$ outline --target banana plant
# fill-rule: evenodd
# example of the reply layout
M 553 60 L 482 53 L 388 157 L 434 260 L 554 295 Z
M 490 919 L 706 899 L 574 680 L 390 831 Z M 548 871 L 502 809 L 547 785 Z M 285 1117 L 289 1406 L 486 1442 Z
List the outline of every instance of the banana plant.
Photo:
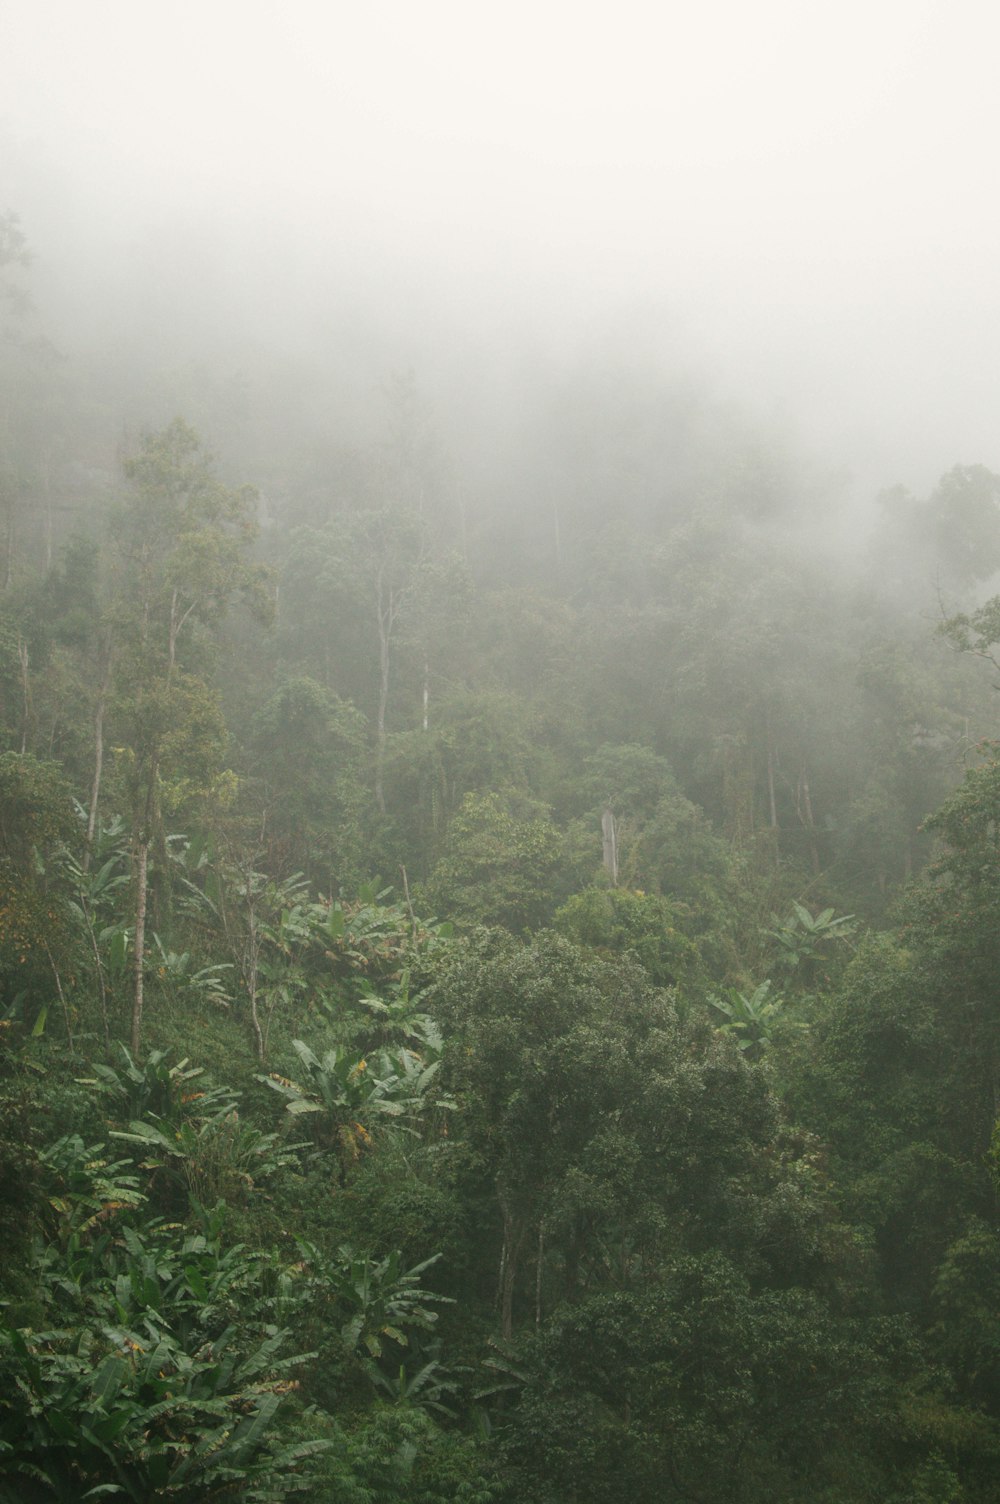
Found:
M 274 1501 L 316 1488 L 308 1468 L 323 1443 L 287 1441 L 281 1434 L 282 1411 L 296 1371 L 315 1354 L 286 1355 L 288 1333 L 271 1325 L 268 1261 L 238 1248 L 225 1250 L 211 1230 L 178 1240 L 175 1228 L 157 1224 L 94 1242 L 86 1275 L 75 1285 L 81 1316 L 71 1329 L 44 1325 L 37 1331 L 0 1322 L 0 1365 L 5 1377 L 6 1402 L 0 1409 L 0 1502 L 43 1496 L 66 1501 L 115 1496 L 141 1504 L 152 1501 L 235 1496 Z M 38 1264 L 41 1296 L 50 1319 L 65 1307 L 66 1258 L 51 1244 Z
M 107 824 L 96 826 L 92 842 L 82 860 L 67 847 L 61 852 L 61 860 L 73 894 L 67 903 L 92 958 L 106 1045 L 110 1043 L 108 989 L 124 979 L 129 935 L 128 927 L 120 921 L 119 904 L 129 883 L 128 864 L 129 856 L 124 821 L 117 818 Z M 87 822 L 87 813 L 77 802 L 76 809 L 81 822 Z
M 833 907 L 827 907 L 815 916 L 803 905 L 793 900 L 791 917 L 774 928 L 766 929 L 765 933 L 778 943 L 778 963 L 785 969 L 791 971 L 816 961 L 829 951 L 831 944 L 838 941 L 849 942 L 857 927 L 854 915 L 836 915 Z
M 784 1026 L 799 1029 L 807 1027 L 804 1021 L 796 1018 L 791 1014 L 783 998 L 772 994 L 772 983 L 766 979 L 748 994 L 736 988 L 728 988 L 708 996 L 707 1001 L 710 1007 L 726 1021 L 719 1025 L 720 1032 L 731 1034 L 740 1050 L 752 1058 L 757 1058 L 772 1044 L 774 1027 L 780 1022 Z
M 432 1306 L 453 1303 L 450 1298 L 425 1290 L 420 1277 L 440 1259 L 439 1253 L 406 1271 L 398 1250 L 379 1260 L 343 1245 L 333 1258 L 311 1242 L 297 1240 L 301 1261 L 297 1270 L 310 1296 L 331 1308 L 345 1354 L 361 1359 L 369 1374 L 371 1361 L 382 1357 L 387 1339 L 398 1349 L 409 1347 L 408 1330 L 432 1331 L 439 1316 Z
M 164 988 L 173 993 L 187 993 L 198 1000 L 224 1008 L 230 1008 L 232 998 L 223 978 L 223 974 L 234 970 L 232 963 L 216 963 L 196 969 L 192 969 L 192 958 L 190 952 L 177 953 L 165 947 L 158 934 L 154 934 L 153 939 L 159 958 L 156 964 L 157 975 Z
M 435 1342 L 431 1349 L 435 1355 L 412 1371 L 403 1362 L 389 1375 L 374 1365 L 370 1371 L 372 1383 L 395 1404 L 432 1411 L 449 1419 L 456 1419 L 457 1413 L 453 1406 L 446 1402 L 457 1394 L 460 1386 L 457 1381 L 448 1377 L 448 1371 L 439 1360 L 440 1342 Z
M 360 1005 L 369 1013 L 371 1020 L 369 1035 L 374 1045 L 400 1043 L 414 1046 L 423 1052 L 429 1049 L 437 1056 L 441 1053 L 443 1042 L 438 1026 L 426 1010 L 426 1001 L 430 993 L 430 987 L 412 989 L 411 969 L 407 966 L 398 979 L 390 982 L 384 987 L 384 995 L 371 994 L 360 997 Z
M 117 1050 L 120 1063 L 117 1068 L 101 1063 L 93 1063 L 94 1076 L 80 1079 L 80 1083 L 89 1086 L 109 1099 L 129 1118 L 142 1118 L 150 1115 L 159 1119 L 174 1121 L 182 1118 L 185 1102 L 192 1097 L 191 1083 L 203 1074 L 202 1068 L 190 1066 L 187 1057 L 171 1065 L 167 1051 L 151 1050 L 143 1062 L 137 1061 L 125 1045 L 118 1043 Z
M 378 1051 L 370 1058 L 337 1046 L 319 1056 L 303 1040 L 292 1041 L 302 1067 L 301 1082 L 274 1073 L 256 1078 L 285 1098 L 287 1111 L 296 1115 L 319 1114 L 319 1137 L 328 1144 L 339 1143 L 345 1161 L 354 1160 L 371 1141 L 371 1130 L 377 1118 L 392 1118 L 409 1132 L 416 1132 L 415 1122 L 431 1108 L 452 1109 L 455 1104 L 450 1096 L 433 1094 L 432 1088 L 440 1067 L 440 1059 L 430 1060 L 406 1048 Z
M 301 1144 L 289 1142 L 276 1133 L 263 1131 L 239 1110 L 240 1095 L 226 1088 L 213 1088 L 195 1095 L 183 1117 L 172 1121 L 151 1116 L 130 1121 L 127 1130 L 113 1130 L 110 1136 L 141 1151 L 138 1168 L 151 1175 L 148 1192 L 165 1183 L 182 1193 L 189 1209 L 210 1205 L 220 1199 L 229 1204 L 242 1203 L 289 1166 L 298 1166 Z M 175 1194 L 167 1199 L 172 1206 L 176 1201 Z
M 119 1044 L 121 1063 L 118 1068 L 98 1063 L 93 1065 L 94 1076 L 80 1080 L 112 1101 L 125 1128 L 110 1131 L 112 1138 L 141 1150 L 138 1169 L 152 1175 L 147 1190 L 167 1182 L 185 1192 L 191 1204 L 209 1205 L 217 1199 L 243 1200 L 286 1167 L 297 1164 L 300 1145 L 287 1142 L 276 1133 L 265 1132 L 240 1111 L 241 1093 L 227 1087 L 203 1087 L 199 1081 L 204 1072 L 184 1059 L 171 1064 L 165 1051 L 152 1051 L 140 1065 L 125 1046 Z
M 40 1152 L 39 1157 L 46 1186 L 50 1237 L 63 1250 L 124 1213 L 139 1208 L 147 1200 L 131 1160 L 110 1158 L 103 1143 L 86 1144 L 78 1133 L 63 1136 Z

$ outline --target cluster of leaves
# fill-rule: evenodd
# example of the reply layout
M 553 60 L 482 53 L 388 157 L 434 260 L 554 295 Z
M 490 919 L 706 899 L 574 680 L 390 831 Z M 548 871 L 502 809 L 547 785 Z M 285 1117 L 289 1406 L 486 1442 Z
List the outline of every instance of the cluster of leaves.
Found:
M 38 1153 L 39 1203 L 32 1260 L 36 1276 L 18 1317 L 10 1307 L 0 1329 L 0 1360 L 6 1398 L 0 1403 L 0 1496 L 6 1500 L 99 1497 L 204 1500 L 221 1495 L 265 1501 L 316 1490 L 331 1469 L 346 1489 L 364 1489 L 363 1472 L 376 1464 L 364 1451 L 356 1466 L 349 1461 L 355 1447 L 333 1419 L 305 1406 L 304 1388 L 329 1389 L 317 1376 L 317 1352 L 293 1351 L 305 1331 L 321 1342 L 342 1394 L 354 1394 L 357 1380 L 395 1410 L 446 1414 L 454 1384 L 433 1351 L 419 1351 L 410 1372 L 402 1358 L 412 1333 L 432 1333 L 442 1296 L 421 1283 L 434 1258 L 408 1269 L 397 1250 L 382 1257 L 300 1238 L 297 1256 L 233 1242 L 226 1232 L 240 1203 L 270 1187 L 289 1191 L 300 1176 L 303 1145 L 295 1145 L 240 1111 L 240 1093 L 203 1083 L 203 1070 L 155 1049 L 140 1063 L 121 1045 L 115 1066 L 97 1060 L 85 1082 L 99 1111 L 111 1113 L 109 1141 L 124 1157 L 75 1133 L 65 1134 Z M 400 1477 L 413 1470 L 415 1452 Z
M 140 1501 L 162 1498 L 202 1498 L 235 1485 L 252 1497 L 272 1500 L 309 1486 L 302 1466 L 318 1448 L 313 1443 L 276 1444 L 274 1418 L 295 1387 L 294 1375 L 306 1359 L 287 1354 L 290 1334 L 271 1320 L 273 1277 L 267 1260 L 238 1246 L 223 1248 L 219 1214 L 203 1214 L 199 1232 L 135 1215 L 145 1201 L 126 1162 L 102 1158 L 102 1148 L 74 1136 L 55 1143 L 45 1159 L 60 1183 L 60 1194 L 49 1199 L 57 1224 L 53 1236 L 36 1251 L 38 1321 L 29 1327 L 5 1322 L 0 1329 L 5 1399 L 0 1415 L 0 1496 L 15 1498 L 80 1498 L 105 1494 Z
M 290 1491 L 351 1501 L 580 1501 L 813 1498 L 820 1504 L 994 1499 L 998 1444 L 996 1162 L 999 777 L 993 756 L 919 829 L 949 784 L 952 734 L 965 717 L 961 670 L 913 666 L 872 605 L 845 627 L 815 571 L 793 578 L 777 539 L 720 510 L 662 526 L 656 541 L 603 534 L 565 545 L 576 588 L 477 590 L 443 547 L 440 502 L 394 460 L 270 552 L 283 567 L 279 631 L 259 652 L 272 586 L 256 550 L 256 496 L 222 482 L 192 430 L 178 422 L 137 446 L 105 561 L 82 545 L 5 599 L 0 632 L 0 953 L 8 1104 L 0 1185 L 17 1190 L 3 1236 L 22 1256 L 4 1281 L 0 1489 L 12 1498 L 275 1499 Z M 921 537 L 939 537 L 955 579 L 974 568 L 968 540 L 994 533 L 995 477 L 956 471 L 919 513 Z M 911 895 L 897 936 L 864 940 L 859 914 L 875 915 L 937 837 L 946 848 Z M 988 606 L 955 621 L 956 646 L 988 653 L 997 613 Z M 372 874 L 399 871 L 402 899 Z
M 421 1055 L 408 1048 L 382 1049 L 369 1058 L 336 1047 L 319 1056 L 301 1039 L 292 1041 L 302 1069 L 302 1083 L 274 1073 L 258 1078 L 286 1099 L 286 1110 L 295 1115 L 314 1114 L 318 1141 L 337 1146 L 344 1159 L 352 1162 L 371 1142 L 377 1121 L 388 1118 L 411 1133 L 417 1131 L 413 1125 L 432 1111 L 439 1112 L 454 1107 L 453 1099 L 432 1089 L 441 1064 L 439 1052 L 440 1038 L 435 1032 L 425 1042 Z M 438 1058 L 426 1058 L 431 1049 Z

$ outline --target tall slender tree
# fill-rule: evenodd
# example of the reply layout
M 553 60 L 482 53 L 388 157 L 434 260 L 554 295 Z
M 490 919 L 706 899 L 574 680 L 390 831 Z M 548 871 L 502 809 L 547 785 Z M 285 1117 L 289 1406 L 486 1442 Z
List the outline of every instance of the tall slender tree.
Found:
M 125 734 L 132 826 L 134 917 L 131 1047 L 137 1053 L 141 1043 L 150 851 L 160 832 L 165 782 L 180 781 L 188 791 L 205 789 L 221 765 L 224 727 L 214 696 L 202 676 L 212 632 L 234 597 L 244 597 L 257 612 L 267 608 L 264 571 L 248 557 L 256 532 L 257 493 L 250 487 L 230 488 L 219 479 L 198 435 L 179 418 L 162 431 L 148 436 L 123 466 L 130 490 L 116 521 L 115 627 L 120 646 L 116 661 L 119 708 Z M 190 645 L 190 665 L 184 661 L 184 649 Z

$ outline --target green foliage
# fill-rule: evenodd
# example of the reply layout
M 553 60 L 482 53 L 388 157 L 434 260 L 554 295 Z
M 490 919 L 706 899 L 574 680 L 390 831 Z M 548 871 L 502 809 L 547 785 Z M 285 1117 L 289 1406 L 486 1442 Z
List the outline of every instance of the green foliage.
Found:
M 885 1477 L 879 1451 L 892 1428 L 892 1399 L 885 1353 L 892 1335 L 884 1329 L 876 1338 L 857 1321 L 837 1319 L 803 1291 L 754 1293 L 735 1266 L 717 1253 L 668 1261 L 656 1282 L 643 1290 L 594 1294 L 577 1306 L 563 1308 L 521 1355 L 522 1378 L 516 1408 L 504 1419 L 499 1441 L 516 1485 L 549 1504 L 627 1498 L 645 1504 L 664 1499 L 875 1499 Z
M 940 1453 L 934 1453 L 918 1469 L 911 1481 L 906 1496 L 906 1504 L 962 1504 L 967 1497 L 959 1479 Z
M 953 584 L 963 585 L 988 578 L 1000 567 L 1000 477 L 982 465 L 956 466 L 944 475 L 926 505 L 925 523 L 929 543 L 938 566 Z
M 372 1375 L 371 1361 L 383 1357 L 386 1339 L 392 1343 L 394 1356 L 409 1346 L 409 1331 L 432 1331 L 439 1317 L 432 1307 L 448 1298 L 422 1288 L 421 1275 L 437 1261 L 437 1255 L 406 1271 L 398 1250 L 379 1260 L 342 1246 L 332 1258 L 314 1244 L 300 1240 L 298 1244 L 301 1260 L 299 1276 L 310 1299 L 332 1308 L 332 1317 L 345 1356 L 360 1359 L 366 1373 Z M 400 1397 L 409 1402 L 413 1398 L 404 1394 Z
M 180 629 L 191 619 L 207 624 L 221 617 L 232 597 L 240 595 L 259 610 L 266 611 L 265 570 L 246 559 L 247 547 L 256 534 L 256 494 L 251 487 L 231 488 L 221 483 L 197 433 L 180 418 L 162 430 L 145 436 L 137 452 L 123 463 L 124 473 L 132 488 L 129 505 L 122 512 L 118 534 L 125 556 L 138 573 L 134 583 L 144 607 L 165 626 L 161 648 L 168 655 Z
M 780 1027 L 802 1029 L 807 1027 L 806 1021 L 790 1013 L 781 996 L 772 996 L 770 980 L 760 983 L 750 994 L 731 987 L 719 993 L 710 993 L 707 998 L 710 1008 L 725 1019 L 719 1029 L 733 1035 L 740 1050 L 756 1058 L 773 1044 L 775 1033 Z
M 946 1251 L 935 1275 L 933 1294 L 936 1346 L 950 1370 L 956 1388 L 961 1395 L 998 1415 L 1000 1408 L 1000 1239 L 995 1228 L 976 1219 Z
M 543 809 L 512 792 L 502 795 L 491 793 L 467 795 L 447 831 L 440 858 L 428 882 L 428 895 L 435 908 L 466 924 L 500 924 L 516 933 L 536 927 L 547 918 L 552 906 L 552 890 L 560 859 L 559 835 Z
M 955 469 L 926 502 L 891 498 L 870 579 L 841 577 L 786 510 L 794 489 L 779 457 L 699 403 L 694 418 L 664 389 L 649 408 L 609 377 L 582 408 L 561 393 L 525 425 L 507 493 L 468 510 L 417 420 L 410 383 L 395 382 L 390 440 L 369 452 L 306 436 L 290 469 L 267 428 L 268 530 L 257 538 L 258 497 L 221 479 L 193 430 L 179 420 L 139 442 L 109 534 L 60 549 L 60 504 L 97 472 L 103 439 L 88 421 L 86 455 L 43 407 L 44 363 L 18 335 L 2 360 L 7 419 L 0 490 L 6 552 L 0 627 L 0 721 L 0 831 L 1 1498 L 272 1499 L 289 1492 L 352 1504 L 653 1501 L 992 1504 L 999 1459 L 996 1196 L 1000 941 L 1000 762 L 993 750 L 949 796 L 959 763 L 996 715 L 973 663 L 934 647 L 922 619 L 931 577 L 958 592 L 998 558 L 998 478 L 978 466 Z M 943 633 L 969 657 L 995 657 L 1000 611 L 959 598 Z M 145 984 L 150 1051 L 111 1043 Z M 280 621 L 267 638 L 268 559 L 284 564 Z M 24 240 L 13 218 L 0 219 L 0 263 L 19 264 Z M 601 869 L 601 818 L 615 817 L 617 880 Z M 864 920 L 842 910 L 899 927 L 856 944 Z
M 503 1327 L 509 1336 L 529 1299 L 537 1314 L 609 1284 L 629 1288 L 655 1278 L 664 1258 L 678 1249 L 724 1248 L 764 1278 L 838 1258 L 826 1236 L 824 1192 L 793 1154 L 784 1163 L 776 1141 L 777 1107 L 762 1073 L 748 1064 L 732 1041 L 694 1017 L 680 1019 L 669 999 L 654 991 L 634 963 L 596 964 L 553 935 L 543 935 L 527 947 L 497 935 L 480 937 L 444 974 L 437 1006 L 453 1040 L 445 1059 L 474 1159 L 474 1186 L 484 1205 L 477 1259 L 487 1259 L 486 1233 L 501 1263 Z
M 104 1157 L 104 1144 L 85 1145 L 78 1133 L 62 1137 L 40 1154 L 39 1159 L 49 1181 L 47 1200 L 55 1240 L 60 1246 L 77 1245 L 99 1225 L 127 1210 L 141 1206 L 147 1198 L 139 1189 L 140 1183 L 130 1160 L 111 1161 Z
M 432 1412 L 451 1419 L 456 1419 L 456 1411 L 448 1401 L 454 1396 L 458 1388 L 457 1382 L 449 1377 L 435 1357 L 409 1372 L 403 1363 L 391 1377 L 376 1369 L 371 1374 L 376 1387 L 389 1396 L 395 1404 Z
M 661 896 L 622 888 L 594 887 L 572 897 L 558 909 L 553 918 L 553 928 L 607 961 L 616 955 L 634 955 L 654 985 L 664 987 L 680 985 L 683 989 L 699 977 L 701 961 L 697 945 L 686 932 L 691 918 L 685 907 Z
M 262 1132 L 257 1125 L 241 1116 L 236 1095 L 220 1088 L 197 1094 L 185 1117 L 175 1125 L 162 1123 L 153 1118 L 130 1121 L 128 1131 L 114 1132 L 114 1138 L 138 1146 L 143 1155 L 139 1168 L 176 1184 L 186 1193 L 183 1208 L 210 1205 L 220 1198 L 232 1207 L 246 1200 L 255 1190 L 278 1175 L 286 1166 L 299 1164 L 295 1147 L 283 1143 L 277 1134 Z
M 387 1010 L 396 1009 L 399 1019 L 416 1012 L 407 1000 L 411 978 L 425 977 L 438 956 L 446 951 L 452 934 L 450 925 L 417 919 L 409 908 L 389 900 L 390 889 L 380 889 L 377 882 L 360 886 L 356 899 L 310 901 L 308 884 L 300 873 L 277 882 L 251 865 L 222 860 L 193 845 L 182 857 L 182 910 L 198 928 L 203 947 L 222 947 L 232 961 L 199 974 L 205 982 L 230 964 L 235 972 L 237 1000 L 248 1013 L 260 1063 L 265 1061 L 272 1022 L 302 1015 L 307 997 L 312 1011 L 321 1008 L 342 1038 L 375 1033 L 377 1041 L 392 1031 Z M 381 1029 L 366 1029 L 356 1003 L 361 1002 L 370 1015 L 382 1010 L 386 1022 Z M 395 1002 L 382 1002 L 381 991 Z
M 450 1098 L 435 1091 L 435 1079 L 442 1065 L 439 1058 L 428 1059 L 429 1043 L 421 1055 L 403 1047 L 380 1049 L 370 1058 L 336 1047 L 318 1056 L 303 1040 L 294 1040 L 293 1045 L 303 1071 L 302 1084 L 276 1074 L 257 1078 L 286 1098 L 286 1110 L 295 1115 L 318 1114 L 317 1140 L 325 1147 L 338 1147 L 344 1165 L 352 1163 L 371 1142 L 376 1123 L 388 1119 L 412 1134 L 427 1114 L 454 1106 Z
M 199 1500 L 230 1489 L 249 1499 L 273 1500 L 310 1487 L 308 1463 L 318 1444 L 282 1444 L 274 1425 L 304 1358 L 284 1356 L 288 1334 L 268 1322 L 267 1266 L 239 1248 L 225 1250 L 211 1221 L 204 1232 L 179 1237 L 176 1229 L 149 1223 L 142 1233 L 126 1225 L 119 1237 L 82 1241 L 83 1227 L 64 1251 L 51 1244 L 38 1262 L 43 1294 L 53 1317 L 72 1315 L 76 1325 L 32 1329 L 0 1326 L 0 1356 L 7 1399 L 0 1413 L 0 1498 L 80 1498 L 112 1493 L 140 1504 L 159 1498 Z
M 994 747 L 987 746 L 982 764 L 968 771 L 962 783 L 927 825 L 946 844 L 923 882 L 913 889 L 903 912 L 903 932 L 913 951 L 917 976 L 930 997 L 945 1051 L 937 1061 L 937 1090 L 947 1090 L 947 1104 L 940 1102 L 941 1116 L 949 1121 L 949 1143 L 962 1157 L 979 1162 L 988 1149 L 994 1125 L 997 1083 L 1000 1078 L 1000 1015 L 997 1008 L 995 980 L 1000 959 L 1000 886 L 1000 764 Z
M 370 1027 L 364 1031 L 375 1045 L 386 1043 L 401 1043 L 415 1047 L 420 1054 L 429 1049 L 432 1058 L 441 1052 L 443 1042 L 437 1024 L 427 1011 L 431 990 L 429 985 L 414 991 L 411 984 L 411 972 L 407 967 L 398 980 L 391 980 L 383 985 L 383 996 L 361 996 L 359 1005 L 370 1014 Z
M 390 834 L 393 849 L 415 877 L 425 881 L 439 857 L 447 829 L 468 794 L 513 788 L 526 793 L 537 785 L 542 759 L 538 743 L 543 732 L 533 708 L 509 693 L 492 687 L 475 690 L 448 684 L 439 693 L 435 682 L 435 698 L 428 703 L 428 725 L 391 734 L 386 745 L 385 791 L 392 822 Z
M 179 953 L 167 949 L 158 935 L 154 933 L 153 939 L 158 958 L 155 964 L 161 993 L 176 996 L 185 993 L 200 1004 L 209 1004 L 225 1008 L 230 1005 L 231 999 L 226 984 L 228 979 L 224 974 L 233 971 L 232 963 L 216 963 L 195 969 L 190 951 Z
M 170 1065 L 164 1052 L 153 1050 L 139 1066 L 124 1046 L 119 1046 L 124 1068 L 118 1070 L 95 1062 L 94 1076 L 88 1083 L 111 1101 L 126 1129 L 112 1129 L 114 1140 L 136 1146 L 139 1169 L 146 1173 L 150 1197 L 164 1209 L 186 1215 L 191 1209 L 224 1201 L 232 1207 L 243 1204 L 261 1187 L 289 1167 L 298 1165 L 297 1146 L 283 1143 L 277 1134 L 265 1132 L 240 1110 L 241 1094 L 226 1088 L 195 1085 L 203 1070 L 189 1067 L 186 1059 Z
M 0 1269 L 6 1270 L 14 1289 L 19 1285 L 19 1271 L 30 1272 L 29 1246 L 35 1222 L 41 1213 L 47 1190 L 38 1155 L 38 1146 L 42 1139 L 44 1116 L 39 1103 L 38 1081 L 33 1072 L 17 1070 L 10 1051 L 10 1026 L 0 1024 Z
M 329 892 L 358 878 L 363 868 L 362 822 L 367 802 L 362 791 L 366 768 L 366 727 L 363 715 L 313 679 L 301 675 L 283 683 L 255 714 L 250 737 L 254 773 L 267 781 L 265 834 L 270 870 L 300 870 L 308 873 Z
M 887 936 L 866 941 L 849 967 L 840 990 L 827 1004 L 815 1026 L 819 1048 L 818 1079 L 812 1080 L 806 1096 L 824 1109 L 824 1132 L 862 1163 L 869 1163 L 921 1132 L 933 1114 L 934 1090 L 931 1077 L 940 1064 L 943 1038 L 931 999 L 915 974 L 911 956 Z
M 10 752 L 0 756 L 0 1016 L 30 1021 L 36 1037 L 45 1033 L 50 1014 L 60 1016 L 68 1041 L 73 1042 L 73 1023 L 68 1000 L 69 978 L 80 962 L 68 889 L 65 848 L 79 839 L 70 790 L 57 765 Z
M 390 898 L 391 888 L 380 889 L 377 880 L 360 886 L 355 898 L 316 907 L 310 913 L 309 920 L 316 950 L 331 965 L 333 978 L 350 984 L 345 990 L 351 997 L 374 986 L 396 983 L 407 970 L 417 978 L 426 977 L 448 953 L 453 931 L 451 922 L 416 918 L 411 909 Z
M 122 1064 L 118 1068 L 99 1062 L 93 1064 L 94 1076 L 84 1082 L 108 1098 L 118 1111 L 118 1115 L 136 1118 L 148 1115 L 173 1122 L 181 1120 L 189 1084 L 203 1074 L 202 1068 L 189 1066 L 187 1058 L 170 1065 L 166 1051 L 151 1050 L 143 1061 L 136 1061 L 126 1046 L 118 1043 L 117 1052 Z
M 330 1497 L 351 1504 L 491 1504 L 502 1496 L 483 1443 L 453 1430 L 442 1430 L 425 1410 L 403 1403 L 379 1402 L 343 1436 L 340 1454 L 332 1453 L 324 1462 L 331 1489 Z
M 61 854 L 61 864 L 71 895 L 68 905 L 88 967 L 93 964 L 92 981 L 101 999 L 105 1039 L 108 1043 L 108 987 L 120 988 L 124 980 L 131 932 L 123 917 L 122 906 L 129 884 L 127 843 L 124 839 L 124 822 L 117 817 L 105 825 L 98 822 L 86 859 L 79 858 L 68 849 Z M 77 812 L 82 821 L 84 813 L 79 806 Z
M 559 791 L 562 798 L 572 797 L 575 818 L 571 826 L 573 844 L 579 848 L 581 865 L 587 849 L 592 869 L 601 861 L 601 817 L 607 808 L 615 818 L 620 875 L 629 888 L 667 894 L 701 910 L 711 908 L 725 886 L 729 858 L 722 843 L 714 836 L 702 811 L 684 795 L 669 762 L 642 744 L 603 745 L 586 757 L 581 772 Z
M 856 929 L 853 915 L 836 916 L 833 907 L 827 907 L 815 915 L 803 905 L 793 900 L 791 918 L 766 932 L 776 943 L 776 964 L 787 972 L 799 972 L 809 980 L 815 976 L 816 968 L 830 958 L 837 942 L 849 942 Z
M 39 761 L 32 757 L 11 753 L 0 754 L 0 858 L 25 880 L 33 873 L 36 861 L 41 861 L 61 844 L 74 845 L 78 837 L 70 788 L 57 763 Z

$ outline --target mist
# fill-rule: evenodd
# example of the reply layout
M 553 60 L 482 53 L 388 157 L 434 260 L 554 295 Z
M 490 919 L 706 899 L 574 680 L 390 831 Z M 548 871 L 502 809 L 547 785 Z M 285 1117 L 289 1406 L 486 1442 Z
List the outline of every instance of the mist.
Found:
M 161 11 L 102 0 L 86 9 L 58 0 L 4 7 L 0 94 L 3 207 L 18 213 L 36 259 L 31 290 L 49 336 L 65 354 L 119 364 L 121 403 L 137 409 L 137 378 L 191 365 L 318 393 L 329 418 L 360 424 L 385 373 L 412 368 L 454 444 L 492 428 L 526 381 L 609 365 L 689 383 L 716 402 L 735 404 L 839 484 L 842 507 L 864 502 L 895 482 L 923 492 L 953 463 L 1000 464 L 995 359 L 1000 317 L 992 292 L 998 213 L 988 165 L 998 109 L 990 68 L 999 25 L 984 6 L 851 4 L 826 17 L 791 3 L 705 5 L 694 15 L 632 3 L 587 14 L 563 4 L 508 6 L 500 17 L 451 3 L 341 8 L 182 3 Z
M 1000 487 L 996 16 L 984 3 L 609 5 L 195 0 L 0 0 L 0 1362 L 0 1500 L 218 1498 L 638 1504 L 996 1502 L 1000 1447 L 1000 1073 Z

